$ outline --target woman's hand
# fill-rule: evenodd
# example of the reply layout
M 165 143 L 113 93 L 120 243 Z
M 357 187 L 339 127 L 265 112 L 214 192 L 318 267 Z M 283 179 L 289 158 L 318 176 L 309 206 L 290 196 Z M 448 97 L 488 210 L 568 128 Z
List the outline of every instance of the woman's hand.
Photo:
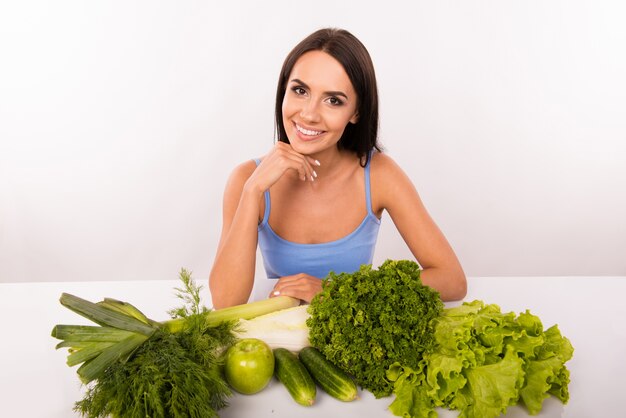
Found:
M 281 295 L 290 296 L 304 301 L 310 303 L 314 296 L 322 291 L 322 280 L 316 277 L 311 276 L 304 273 L 301 273 L 289 276 L 285 276 L 279 279 L 269 296 L 272 297 Z
M 246 182 L 246 187 L 255 187 L 259 192 L 263 192 L 268 189 L 282 177 L 287 171 L 292 170 L 297 172 L 299 178 L 303 181 L 313 181 L 317 175 L 313 168 L 313 165 L 319 165 L 318 161 L 312 158 L 294 151 L 290 144 L 278 141 L 271 151 L 264 157 L 257 168 Z

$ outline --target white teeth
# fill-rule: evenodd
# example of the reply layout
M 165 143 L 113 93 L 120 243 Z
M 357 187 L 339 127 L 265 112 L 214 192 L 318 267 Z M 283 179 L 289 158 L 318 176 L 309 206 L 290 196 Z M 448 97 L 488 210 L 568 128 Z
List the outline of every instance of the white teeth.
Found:
M 296 129 L 300 132 L 306 135 L 311 136 L 319 135 L 320 134 L 324 132 L 322 131 L 314 131 L 305 129 L 296 124 Z

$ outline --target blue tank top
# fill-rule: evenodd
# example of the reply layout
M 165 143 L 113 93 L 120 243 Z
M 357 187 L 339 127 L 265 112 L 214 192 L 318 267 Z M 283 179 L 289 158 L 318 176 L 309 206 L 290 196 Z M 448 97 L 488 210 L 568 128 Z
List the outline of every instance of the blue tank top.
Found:
M 350 273 L 358 270 L 362 264 L 371 264 L 373 259 L 374 251 L 380 224 L 379 220 L 372 211 L 370 186 L 370 165 L 371 157 L 364 169 L 365 175 L 365 189 L 367 214 L 359 226 L 349 234 L 337 240 L 322 243 L 312 244 L 295 243 L 283 239 L 274 232 L 268 222 L 271 208 L 270 195 L 269 190 L 265 191 L 265 208 L 263 220 L 258 227 L 258 241 L 268 279 L 274 279 L 300 273 L 305 273 L 315 277 L 325 278 L 331 270 L 338 274 L 343 272 Z M 255 159 L 257 166 L 260 161 Z

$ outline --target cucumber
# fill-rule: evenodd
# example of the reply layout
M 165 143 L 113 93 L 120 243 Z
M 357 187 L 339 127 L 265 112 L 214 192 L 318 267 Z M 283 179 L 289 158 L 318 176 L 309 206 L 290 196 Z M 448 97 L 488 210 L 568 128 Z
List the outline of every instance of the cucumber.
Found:
M 316 395 L 316 386 L 311 376 L 303 364 L 299 361 L 297 356 L 285 348 L 277 348 L 273 350 L 275 361 L 275 368 L 274 370 L 276 378 L 285 386 L 294 400 L 301 405 L 306 406 L 310 406 L 314 403 Z
M 299 353 L 299 358 L 305 366 L 319 386 L 327 393 L 331 396 L 339 400 L 346 402 L 352 401 L 356 399 L 358 394 L 356 385 L 352 379 L 343 371 L 339 367 L 328 361 L 320 351 L 313 347 L 305 347 Z

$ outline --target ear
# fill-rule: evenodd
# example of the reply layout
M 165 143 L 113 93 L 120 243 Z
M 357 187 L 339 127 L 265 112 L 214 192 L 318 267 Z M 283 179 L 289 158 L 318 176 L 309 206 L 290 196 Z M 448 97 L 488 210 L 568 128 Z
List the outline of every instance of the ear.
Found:
M 349 121 L 350 123 L 355 124 L 358 122 L 359 118 L 358 110 L 352 117 Z

